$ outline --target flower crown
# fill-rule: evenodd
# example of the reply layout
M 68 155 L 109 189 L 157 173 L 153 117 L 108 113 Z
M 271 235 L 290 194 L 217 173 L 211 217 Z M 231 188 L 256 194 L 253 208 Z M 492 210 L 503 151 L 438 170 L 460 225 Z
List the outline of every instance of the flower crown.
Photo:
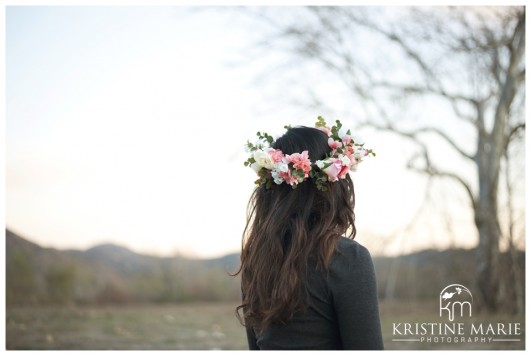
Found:
M 265 184 L 266 188 L 270 189 L 273 183 L 279 185 L 285 182 L 295 188 L 310 177 L 314 179 L 318 190 L 327 191 L 327 182 L 334 182 L 340 179 L 345 179 L 349 171 L 356 171 L 358 165 L 364 157 L 369 155 L 376 156 L 372 149 L 364 149 L 361 139 L 354 140 L 350 130 L 345 131 L 340 121 L 336 119 L 336 125 L 331 127 L 327 125 L 323 118 L 319 115 L 315 127 L 328 135 L 328 142 L 331 152 L 322 160 L 318 160 L 312 163 L 309 158 L 307 150 L 289 155 L 284 154 L 281 150 L 271 147 L 274 141 L 273 137 L 265 133 L 257 132 L 258 139 L 255 144 L 248 141 L 245 147 L 247 152 L 253 154 L 244 162 L 244 166 L 250 166 L 260 177 L 254 182 L 258 185 Z M 286 130 L 292 127 L 285 126 Z

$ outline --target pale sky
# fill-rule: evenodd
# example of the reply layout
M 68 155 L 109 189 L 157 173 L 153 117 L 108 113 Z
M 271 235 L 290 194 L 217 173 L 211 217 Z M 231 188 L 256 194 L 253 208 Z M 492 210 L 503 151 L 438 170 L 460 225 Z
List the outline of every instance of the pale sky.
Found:
M 7 7 L 6 12 L 6 225 L 16 233 L 46 247 L 82 249 L 109 242 L 125 246 L 138 252 L 162 255 L 182 254 L 200 257 L 214 257 L 240 250 L 248 198 L 254 187 L 255 173 L 242 165 L 246 158 L 243 146 L 258 130 L 280 135 L 285 124 L 312 126 L 317 116 L 354 123 L 355 117 L 333 117 L 333 113 L 313 111 L 290 107 L 268 112 L 262 108 L 275 106 L 252 79 L 262 74 L 258 65 L 242 63 L 242 53 L 252 42 L 245 29 L 235 23 L 238 15 L 223 11 L 191 11 L 183 7 Z M 421 214 L 422 223 L 413 231 L 396 233 L 413 218 L 421 202 L 425 180 L 404 169 L 407 148 L 391 135 L 368 131 L 362 133 L 367 145 L 378 153 L 377 157 L 362 163 L 355 174 L 357 239 L 376 253 L 398 253 L 428 247 L 447 247 L 449 242 L 440 217 L 447 211 L 464 211 L 451 216 L 452 223 L 459 231 L 453 245 L 471 248 L 477 241 L 469 211 L 463 209 L 465 194 L 433 194 L 439 203 Z M 392 243 L 385 238 L 390 234 L 396 238 Z

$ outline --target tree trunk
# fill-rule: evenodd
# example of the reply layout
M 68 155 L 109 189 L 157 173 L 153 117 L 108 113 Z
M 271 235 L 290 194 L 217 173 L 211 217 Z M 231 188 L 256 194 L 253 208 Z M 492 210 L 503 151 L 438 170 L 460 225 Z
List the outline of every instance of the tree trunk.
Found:
M 525 289 L 522 283 L 522 279 L 519 260 L 518 251 L 511 241 L 509 249 L 511 260 L 513 278 L 515 297 L 515 307 L 514 312 L 519 315 L 522 315 L 525 311 Z
M 484 305 L 491 311 L 495 311 L 498 305 L 497 300 L 499 285 L 499 238 L 500 234 L 498 220 L 496 214 L 496 209 L 492 207 L 494 198 L 490 197 L 484 202 L 479 204 L 476 213 L 475 219 L 479 234 L 479 245 L 477 251 L 477 261 L 478 285 Z
M 514 32 L 513 40 L 509 46 L 510 52 L 510 59 L 501 88 L 494 116 L 494 123 L 490 134 L 485 130 L 484 119 L 484 106 L 487 102 L 479 102 L 477 106 L 478 142 L 475 160 L 478 168 L 479 188 L 479 194 L 475 211 L 475 222 L 479 232 L 479 242 L 477 256 L 478 285 L 485 306 L 492 311 L 496 310 L 498 306 L 498 294 L 500 278 L 499 273 L 499 242 L 501 234 L 501 230 L 498 218 L 498 188 L 502 156 L 505 152 L 507 145 L 506 129 L 511 106 L 523 77 L 519 74 L 524 73 L 520 67 L 525 50 L 525 11 L 520 16 Z
M 498 193 L 499 169 L 494 168 L 499 166 L 500 163 L 496 155 L 491 154 L 494 149 L 492 143 L 486 136 L 480 134 L 476 159 L 478 169 L 479 185 L 479 193 L 477 203 L 475 207 L 475 221 L 479 234 L 479 242 L 477 252 L 477 279 L 483 305 L 490 311 L 495 311 L 498 306 L 497 299 L 499 288 L 499 242 L 501 231 L 497 213 L 498 205 Z

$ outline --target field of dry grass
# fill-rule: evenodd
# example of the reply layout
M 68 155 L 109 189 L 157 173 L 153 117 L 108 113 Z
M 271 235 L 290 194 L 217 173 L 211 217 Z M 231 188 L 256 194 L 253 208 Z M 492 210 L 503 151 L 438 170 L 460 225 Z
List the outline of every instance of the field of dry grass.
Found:
M 13 308 L 6 312 L 6 345 L 7 349 L 51 349 L 96 350 L 114 349 L 125 350 L 155 350 L 174 349 L 178 350 L 243 349 L 247 346 L 243 330 L 234 316 L 233 305 L 227 303 L 192 304 L 92 307 L 65 307 Z
M 141 305 L 98 307 L 89 306 L 81 307 L 29 307 L 9 308 L 6 312 L 6 348 L 12 350 L 110 350 L 242 350 L 247 348 L 244 330 L 235 317 L 234 310 L 235 303 L 198 303 L 155 305 Z M 523 332 L 520 338 L 520 342 L 452 343 L 401 342 L 393 341 L 393 323 L 440 322 L 435 303 L 381 303 L 381 313 L 382 329 L 386 349 L 525 349 L 525 331 L 524 316 L 474 314 L 472 321 L 477 323 L 512 322 L 521 322 Z

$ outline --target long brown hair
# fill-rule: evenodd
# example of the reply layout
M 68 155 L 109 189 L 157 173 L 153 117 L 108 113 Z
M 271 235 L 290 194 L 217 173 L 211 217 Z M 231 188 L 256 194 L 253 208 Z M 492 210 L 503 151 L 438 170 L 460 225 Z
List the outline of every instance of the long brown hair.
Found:
M 263 185 L 255 189 L 248 204 L 247 223 L 243 234 L 241 258 L 241 263 L 236 275 L 241 273 L 242 295 L 242 303 L 236 310 L 240 321 L 248 327 L 257 327 L 261 332 L 272 323 L 286 323 L 295 313 L 303 311 L 307 308 L 307 299 L 306 280 L 309 263 L 319 268 L 326 269 L 333 254 L 337 242 L 342 235 L 346 234 L 353 239 L 356 232 L 354 224 L 354 204 L 355 200 L 353 184 L 348 174 L 346 179 L 328 183 L 328 191 L 318 190 L 312 178 L 299 184 L 295 190 L 288 184 L 275 185 L 268 189 Z M 327 135 L 318 129 L 306 127 L 296 127 L 290 129 L 273 143 L 273 147 L 287 154 L 308 150 L 311 162 L 322 159 L 330 152 Z

